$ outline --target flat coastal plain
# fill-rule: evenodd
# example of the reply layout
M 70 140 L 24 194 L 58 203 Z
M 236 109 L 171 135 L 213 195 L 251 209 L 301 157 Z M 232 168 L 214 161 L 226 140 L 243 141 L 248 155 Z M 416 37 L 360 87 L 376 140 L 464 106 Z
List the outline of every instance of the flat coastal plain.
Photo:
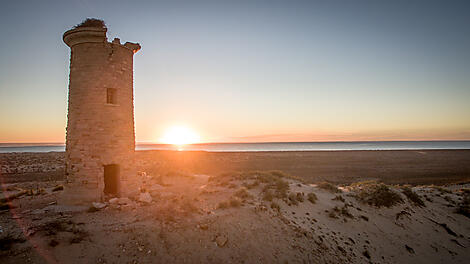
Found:
M 410 184 L 414 185 L 427 184 L 443 184 L 464 182 L 470 180 L 470 150 L 408 150 L 388 151 L 384 150 L 376 151 L 327 151 L 263 152 L 214 152 L 192 151 L 152 151 L 136 151 L 136 164 L 141 171 L 163 173 L 170 171 L 182 171 L 201 174 L 217 174 L 240 171 L 269 170 L 278 170 L 301 178 L 307 182 L 313 183 L 326 181 L 337 184 L 348 184 L 360 181 L 375 180 L 389 184 Z M 64 152 L 50 152 L 48 153 L 0 153 L 0 160 L 1 172 L 4 183 L 13 182 L 60 180 L 64 178 Z

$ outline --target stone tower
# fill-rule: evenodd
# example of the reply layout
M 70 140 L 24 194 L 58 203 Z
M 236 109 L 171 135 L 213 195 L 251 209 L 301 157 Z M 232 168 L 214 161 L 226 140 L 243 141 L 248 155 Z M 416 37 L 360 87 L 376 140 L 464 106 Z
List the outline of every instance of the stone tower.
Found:
M 133 163 L 135 147 L 133 90 L 133 56 L 140 48 L 140 44 L 130 43 L 121 44 L 118 38 L 108 43 L 106 34 L 107 30 L 102 20 L 88 19 L 81 24 L 63 34 L 63 41 L 71 48 L 66 145 L 66 170 L 69 192 L 75 192 L 80 196 L 75 199 L 83 199 L 88 198 L 95 200 L 103 198 L 103 194 L 108 194 L 112 196 L 119 196 L 128 191 L 131 179 L 135 174 Z

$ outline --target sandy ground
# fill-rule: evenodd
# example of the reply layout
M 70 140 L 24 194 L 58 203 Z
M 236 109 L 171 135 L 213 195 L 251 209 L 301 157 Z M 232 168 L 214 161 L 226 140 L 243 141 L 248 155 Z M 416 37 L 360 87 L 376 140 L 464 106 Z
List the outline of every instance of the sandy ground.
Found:
M 404 150 L 402 151 L 316 151 L 294 152 L 250 152 L 224 153 L 181 151 L 136 151 L 136 159 L 139 170 L 155 173 L 159 173 L 163 170 L 185 171 L 197 174 L 215 175 L 226 172 L 235 171 L 269 170 L 280 170 L 302 178 L 310 183 L 328 181 L 337 184 L 347 184 L 372 179 L 391 184 L 440 184 L 457 183 L 463 181 L 470 181 L 470 150 Z M 42 181 L 59 180 L 64 178 L 64 167 L 65 161 L 63 152 L 53 152 L 49 153 L 0 153 L 0 162 L 2 177 L 4 183 L 26 181 Z
M 68 206 L 61 204 L 60 198 L 64 191 L 53 189 L 61 182 L 51 181 L 3 184 L 2 197 L 28 192 L 10 201 L 9 207 L 0 212 L 0 263 L 6 263 L 374 263 L 468 263 L 470 259 L 470 220 L 467 216 L 455 212 L 469 201 L 468 185 L 451 185 L 444 187 L 420 186 L 410 189 L 423 204 L 409 199 L 401 186 L 386 187 L 375 183 L 362 183 L 338 188 L 327 184 L 313 185 L 277 172 L 248 173 L 219 175 L 176 173 L 164 175 L 150 174 L 144 175 L 145 184 L 141 186 L 142 192 L 129 197 L 108 200 L 103 203 Z M 381 188 L 386 188 L 384 193 L 373 192 Z M 380 206 L 389 202 L 394 202 L 390 207 Z

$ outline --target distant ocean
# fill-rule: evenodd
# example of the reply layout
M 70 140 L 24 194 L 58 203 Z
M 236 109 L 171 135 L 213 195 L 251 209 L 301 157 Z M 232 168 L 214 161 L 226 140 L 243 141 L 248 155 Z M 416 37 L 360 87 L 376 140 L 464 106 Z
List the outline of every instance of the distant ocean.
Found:
M 364 141 L 360 142 L 290 142 L 268 143 L 213 143 L 195 144 L 180 146 L 161 144 L 138 143 L 135 150 L 169 150 L 192 151 L 227 152 L 242 152 L 265 151 L 330 151 L 353 150 L 420 150 L 443 149 L 470 149 L 470 141 Z M 53 151 L 60 152 L 65 151 L 65 144 L 50 144 L 4 143 L 0 143 L 0 153 L 19 152 L 49 152 Z

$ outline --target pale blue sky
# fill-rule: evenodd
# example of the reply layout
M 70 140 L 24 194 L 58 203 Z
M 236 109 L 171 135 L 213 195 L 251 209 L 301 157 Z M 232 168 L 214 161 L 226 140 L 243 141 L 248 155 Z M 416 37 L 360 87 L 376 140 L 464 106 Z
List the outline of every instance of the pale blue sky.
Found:
M 399 139 L 470 139 L 470 4 L 465 1 L 131 1 L 11 1 L 0 5 L 0 33 L 3 39 L 0 54 L 0 142 L 64 142 L 66 120 L 69 49 L 61 40 L 62 33 L 88 17 L 102 18 L 108 25 L 108 37 L 141 43 L 143 49 L 135 55 L 134 77 L 136 132 L 138 141 L 156 141 L 172 124 L 184 124 L 198 132 L 204 141 L 246 141 L 366 140 Z

